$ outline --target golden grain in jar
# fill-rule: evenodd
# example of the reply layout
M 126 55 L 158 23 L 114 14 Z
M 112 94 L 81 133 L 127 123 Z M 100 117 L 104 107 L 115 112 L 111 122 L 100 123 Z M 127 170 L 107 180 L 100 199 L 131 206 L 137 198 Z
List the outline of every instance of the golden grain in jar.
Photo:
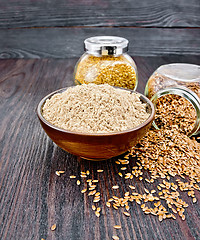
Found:
M 128 40 L 124 38 L 117 37 L 111 36 L 100 36 L 88 38 L 84 41 L 85 45 L 85 53 L 81 57 L 77 63 L 75 68 L 74 75 L 74 79 L 76 84 L 87 84 L 91 83 L 100 84 L 104 84 L 106 83 L 113 86 L 121 87 L 129 89 L 136 90 L 138 79 L 137 74 L 137 70 L 136 65 L 133 59 L 127 54 L 128 48 Z

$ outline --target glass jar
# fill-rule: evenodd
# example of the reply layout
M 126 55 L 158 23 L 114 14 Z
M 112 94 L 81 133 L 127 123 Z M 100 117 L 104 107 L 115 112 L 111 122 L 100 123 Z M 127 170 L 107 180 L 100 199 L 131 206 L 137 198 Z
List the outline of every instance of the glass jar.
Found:
M 169 119 L 173 118 L 174 127 L 187 128 L 184 133 L 190 136 L 200 133 L 200 70 L 200 66 L 192 64 L 173 63 L 175 64 L 161 65 L 151 76 L 148 81 L 146 85 L 145 91 L 145 95 L 153 102 L 156 108 L 156 116 L 154 121 L 153 126 L 157 129 L 161 128 L 165 123 L 171 126 L 173 124 L 169 122 Z M 166 108 L 168 111 L 164 112 Z M 175 122 L 176 116 L 177 118 Z
M 138 77 L 136 65 L 133 59 L 127 54 L 128 48 L 128 40 L 124 38 L 113 36 L 97 36 L 89 38 L 84 41 L 85 48 L 85 52 L 80 58 L 77 63 L 75 67 L 74 74 L 74 80 L 76 84 L 86 84 L 91 83 L 100 84 L 104 84 L 106 83 L 110 85 L 115 86 L 136 90 L 138 81 Z

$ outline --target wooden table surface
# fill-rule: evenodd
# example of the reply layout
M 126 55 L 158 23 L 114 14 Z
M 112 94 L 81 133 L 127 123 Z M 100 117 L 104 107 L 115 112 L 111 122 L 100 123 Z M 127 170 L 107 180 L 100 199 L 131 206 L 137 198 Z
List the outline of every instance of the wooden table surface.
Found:
M 0 60 L 0 183 L 0 239 L 16 240 L 23 239 L 50 239 L 77 240 L 81 239 L 90 240 L 99 240 L 112 239 L 112 235 L 117 234 L 121 240 L 146 239 L 164 239 L 168 240 L 200 239 L 200 194 L 196 192 L 197 203 L 193 205 L 192 200 L 188 198 L 186 193 L 182 193 L 184 200 L 190 205 L 186 212 L 186 220 L 182 221 L 178 216 L 176 220 L 165 220 L 160 223 L 157 217 L 144 214 L 138 204 L 132 203 L 130 210 L 131 217 L 124 216 L 121 210 L 105 207 L 105 202 L 114 191 L 110 186 L 117 185 L 121 186 L 116 194 L 126 192 L 128 183 L 117 175 L 118 167 L 113 159 L 101 162 L 93 162 L 80 159 L 64 151 L 55 145 L 42 130 L 36 115 L 36 106 L 43 97 L 54 90 L 64 87 L 73 85 L 72 76 L 74 65 L 78 58 L 73 59 L 18 59 Z M 139 84 L 138 91 L 143 92 L 145 84 L 148 78 L 159 65 L 172 62 L 184 62 L 200 64 L 199 56 L 172 56 L 167 56 L 158 57 L 135 57 L 139 72 Z M 86 170 L 90 171 L 92 177 L 99 180 L 98 189 L 103 197 L 100 204 L 102 211 L 100 218 L 96 217 L 91 207 L 92 201 L 88 195 L 80 192 L 84 184 L 77 186 L 75 180 L 68 177 L 72 175 L 77 175 Z M 140 189 L 147 187 L 147 183 L 139 181 L 134 177 L 131 184 Z M 113 225 L 121 224 L 122 230 L 114 230 Z M 58 170 L 66 171 L 59 177 L 54 173 Z M 57 227 L 54 232 L 50 228 L 54 223 Z M 97 173 L 97 169 L 103 169 L 104 173 Z M 130 163 L 129 169 L 134 163 Z

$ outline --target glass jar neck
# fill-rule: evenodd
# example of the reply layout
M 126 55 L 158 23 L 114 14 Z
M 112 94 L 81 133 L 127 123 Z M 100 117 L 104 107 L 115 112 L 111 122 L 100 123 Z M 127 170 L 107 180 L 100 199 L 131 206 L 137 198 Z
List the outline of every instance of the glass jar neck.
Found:
M 85 54 L 87 54 L 97 57 L 119 57 L 125 54 L 127 53 L 122 53 L 108 54 L 104 53 L 106 54 L 102 54 L 102 52 L 91 52 L 87 50 L 86 52 L 85 50 Z
M 156 105 L 157 99 L 169 94 L 176 95 L 180 96 L 184 98 L 190 102 L 194 108 L 196 112 L 196 121 L 193 129 L 188 135 L 189 137 L 193 135 L 197 134 L 198 130 L 200 130 L 200 100 L 196 94 L 190 90 L 184 87 L 180 87 L 171 87 L 160 90 L 154 94 L 150 100 L 152 101 L 156 109 Z M 153 126 L 157 129 L 159 129 L 159 128 L 155 122 L 155 119 L 153 122 Z

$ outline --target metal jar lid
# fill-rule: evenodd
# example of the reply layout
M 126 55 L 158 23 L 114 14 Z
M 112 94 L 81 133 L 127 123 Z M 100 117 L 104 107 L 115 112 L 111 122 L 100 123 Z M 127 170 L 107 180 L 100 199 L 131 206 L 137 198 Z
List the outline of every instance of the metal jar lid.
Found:
M 128 51 L 128 43 L 129 43 L 127 39 L 121 37 L 111 36 L 94 36 L 96 37 L 92 37 L 88 38 L 84 41 L 85 49 L 88 53 L 95 55 L 119 55 L 123 53 Z

